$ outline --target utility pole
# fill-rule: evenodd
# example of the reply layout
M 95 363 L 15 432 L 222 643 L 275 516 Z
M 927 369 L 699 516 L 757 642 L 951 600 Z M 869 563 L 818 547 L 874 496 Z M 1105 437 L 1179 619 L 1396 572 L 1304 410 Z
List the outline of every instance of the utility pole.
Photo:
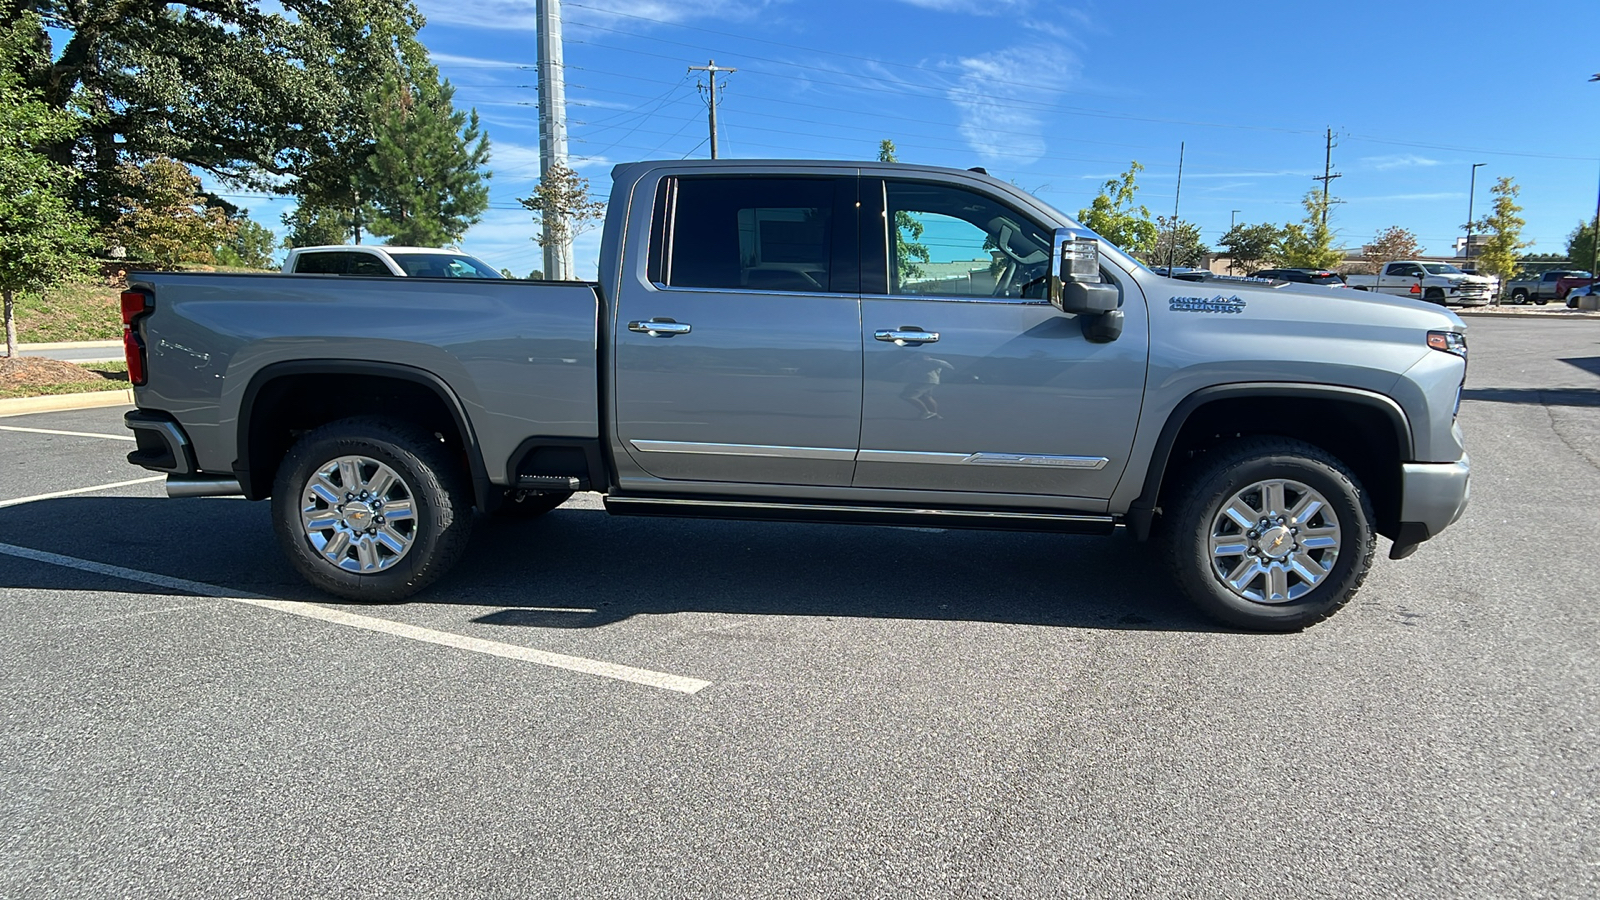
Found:
M 717 72 L 730 73 L 737 72 L 738 68 L 718 67 L 713 60 L 709 60 L 706 66 L 688 66 L 688 72 L 703 71 L 707 73 L 709 86 L 697 83 L 697 88 L 707 93 L 709 104 L 710 155 L 712 159 L 718 159 L 717 116 L 718 85 L 716 78 Z
M 1325 172 L 1323 176 L 1313 176 L 1313 180 L 1322 182 L 1322 226 L 1326 229 L 1329 207 L 1329 186 L 1331 181 L 1342 176 L 1342 173 L 1333 173 L 1331 169 L 1331 151 L 1335 145 L 1331 126 L 1326 131 Z
M 1463 249 L 1463 255 L 1470 261 L 1472 253 L 1471 239 L 1472 235 L 1475 192 L 1475 176 L 1477 168 L 1485 166 L 1487 164 L 1471 164 L 1471 177 L 1469 183 L 1469 214 L 1466 226 L 1466 239 Z
M 553 168 L 566 168 L 568 156 L 560 0 L 536 0 L 536 37 L 538 110 L 541 175 L 547 185 Z M 569 228 L 557 226 L 555 232 L 569 236 L 557 241 L 547 241 L 543 248 L 545 280 L 572 281 L 574 266 Z M 547 222 L 544 229 L 548 235 L 552 229 Z
M 1177 177 L 1177 184 L 1175 192 L 1174 215 L 1169 228 L 1171 235 L 1169 242 L 1169 252 L 1167 270 L 1167 276 L 1171 277 L 1174 264 L 1175 253 L 1179 221 L 1179 201 L 1181 197 L 1181 181 L 1184 158 L 1185 142 L 1180 142 L 1180 158 Z

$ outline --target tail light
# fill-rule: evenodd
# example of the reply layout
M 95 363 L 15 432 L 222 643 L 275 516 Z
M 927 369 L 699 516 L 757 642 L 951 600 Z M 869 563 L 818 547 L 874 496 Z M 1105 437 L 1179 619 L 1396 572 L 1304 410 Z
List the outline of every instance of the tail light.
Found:
M 130 384 L 136 386 L 143 386 L 147 381 L 146 365 L 146 350 L 143 339 L 135 327 L 139 319 L 148 314 L 153 307 L 152 299 L 146 294 L 136 291 L 125 291 L 120 296 L 120 302 L 123 325 L 123 341 Z

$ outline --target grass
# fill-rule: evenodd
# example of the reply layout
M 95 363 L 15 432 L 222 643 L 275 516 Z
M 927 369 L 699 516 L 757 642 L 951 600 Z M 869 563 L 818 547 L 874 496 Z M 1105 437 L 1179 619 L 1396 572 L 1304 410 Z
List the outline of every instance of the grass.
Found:
M 119 303 L 120 287 L 102 282 L 63 285 L 40 295 L 25 295 L 16 297 L 16 318 L 19 341 L 26 343 L 111 340 L 119 339 L 122 331 Z
M 40 384 L 31 384 L 14 387 L 0 387 L 0 399 L 126 389 L 128 385 L 127 363 L 120 361 L 79 364 L 91 377 Z

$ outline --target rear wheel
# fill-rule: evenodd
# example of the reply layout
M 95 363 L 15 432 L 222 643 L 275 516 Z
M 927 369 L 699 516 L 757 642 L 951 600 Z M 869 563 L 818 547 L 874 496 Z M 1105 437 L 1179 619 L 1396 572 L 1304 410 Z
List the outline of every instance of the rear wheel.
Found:
M 292 447 L 277 472 L 272 497 L 273 525 L 283 552 L 303 577 L 317 588 L 341 598 L 360 601 L 395 601 L 418 592 L 442 576 L 464 552 L 471 529 L 472 493 L 466 477 L 438 437 L 410 424 L 363 416 L 337 421 L 304 434 Z
M 1181 588 L 1202 611 L 1226 624 L 1267 631 L 1296 631 L 1328 617 L 1346 604 L 1360 586 L 1370 568 L 1376 543 L 1372 505 L 1352 473 L 1332 456 L 1312 445 L 1284 438 L 1248 438 L 1209 453 L 1178 488 L 1165 529 L 1171 572 Z
M 1518 289 L 1513 291 L 1511 297 L 1513 303 L 1518 304 L 1526 304 L 1529 299 L 1529 293 L 1525 290 Z
M 1549 301 L 1548 297 L 1541 296 L 1536 298 L 1534 302 L 1538 305 L 1547 305 Z

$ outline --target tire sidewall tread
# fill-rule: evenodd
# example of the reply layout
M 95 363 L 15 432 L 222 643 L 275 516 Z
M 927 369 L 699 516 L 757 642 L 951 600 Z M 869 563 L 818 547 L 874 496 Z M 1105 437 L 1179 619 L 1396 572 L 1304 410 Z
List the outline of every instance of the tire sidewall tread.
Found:
M 1348 603 L 1369 573 L 1377 545 L 1373 524 L 1376 520 L 1370 498 L 1350 470 L 1327 452 L 1311 444 L 1287 438 L 1256 437 L 1237 440 L 1205 454 L 1181 478 L 1162 529 L 1162 551 L 1174 581 L 1204 613 L 1225 624 L 1261 631 L 1296 631 L 1325 620 Z M 1341 548 L 1331 576 L 1304 598 L 1287 604 L 1258 604 L 1235 595 L 1212 573 L 1209 540 L 1214 512 L 1224 499 L 1250 483 L 1273 478 L 1286 478 L 1308 484 L 1324 496 L 1334 508 L 1341 528 Z
M 393 602 L 409 597 L 436 581 L 460 559 L 471 535 L 473 498 L 470 484 L 436 436 L 417 426 L 379 417 L 354 417 L 333 422 L 306 433 L 293 445 L 278 468 L 271 500 L 273 524 L 282 550 L 299 573 L 320 590 L 356 602 Z M 417 528 L 410 551 L 389 570 L 363 575 L 338 569 L 321 557 L 306 539 L 300 520 L 300 502 L 309 474 L 329 460 L 346 455 L 365 455 L 392 467 L 409 486 L 417 514 Z

